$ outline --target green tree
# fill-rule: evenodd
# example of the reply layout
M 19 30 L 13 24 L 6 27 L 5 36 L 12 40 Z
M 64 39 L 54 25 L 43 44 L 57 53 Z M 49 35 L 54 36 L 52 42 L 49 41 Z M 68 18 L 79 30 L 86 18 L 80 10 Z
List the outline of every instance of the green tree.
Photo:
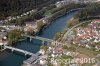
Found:
M 37 22 L 38 30 L 42 29 L 42 28 L 45 24 L 41 21 L 39 22 Z
M 81 20 L 87 19 L 88 17 L 95 16 L 100 14 L 100 2 L 96 2 L 98 3 L 90 3 L 86 5 L 88 6 L 78 12 L 78 15 L 77 13 L 75 17 L 80 19 Z
M 10 45 L 11 44 L 13 43 L 16 42 L 22 38 L 22 36 L 21 36 L 23 32 L 19 30 L 13 30 L 7 33 L 7 39 Z
M 57 32 L 54 38 L 54 40 L 59 40 L 57 39 L 61 38 L 62 34 L 61 32 Z
M 70 28 L 73 26 L 79 24 L 77 23 L 81 23 L 80 22 L 78 18 L 74 19 L 76 18 L 72 18 L 71 21 L 70 19 L 68 23 L 67 21 L 67 27 Z

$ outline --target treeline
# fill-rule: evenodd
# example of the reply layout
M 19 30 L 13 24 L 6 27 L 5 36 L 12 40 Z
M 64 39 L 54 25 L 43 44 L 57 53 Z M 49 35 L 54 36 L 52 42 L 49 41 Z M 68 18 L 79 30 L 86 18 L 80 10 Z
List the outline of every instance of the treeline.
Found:
M 60 16 L 73 9 L 78 8 L 82 8 L 88 6 L 85 4 L 79 4 L 71 3 L 69 4 L 68 4 L 62 7 L 51 9 L 53 10 L 50 10 L 52 16 L 50 16 L 52 17 L 48 19 L 51 21 Z
M 75 18 L 79 18 L 80 20 L 85 19 L 89 17 L 98 16 L 100 15 L 100 2 L 96 3 L 90 3 L 92 4 L 89 3 L 87 7 L 79 11 L 75 16 Z
M 78 8 L 82 8 L 88 6 L 85 4 L 79 4 L 72 3 L 65 5 L 58 8 L 53 4 L 51 4 L 45 7 L 37 9 L 39 10 L 33 14 L 25 16 L 20 19 L 10 21 L 9 23 L 14 23 L 18 25 L 24 25 L 24 22 L 29 21 L 35 21 L 40 19 L 46 16 L 52 16 L 48 18 L 49 22 L 53 21 L 54 19 L 64 14 L 68 11 L 72 9 Z
M 14 23 L 17 25 L 24 25 L 24 23 L 28 21 L 28 22 L 32 21 L 33 22 L 34 21 L 35 23 L 35 21 L 40 19 L 46 16 L 43 14 L 48 10 L 54 8 L 55 8 L 57 7 L 53 4 L 51 4 L 46 7 L 40 8 L 37 10 L 38 11 L 34 13 L 26 16 L 24 16 L 21 18 L 16 20 L 12 20 L 5 24 L 9 24 Z
M 42 8 L 43 6 L 47 6 L 51 4 L 52 3 L 54 3 L 59 0 L 0 0 L 0 19 L 5 19 L 6 17 L 11 16 L 19 15 L 24 12 L 28 11 L 34 8 Z
M 57 12 L 58 11 L 66 9 L 65 10 L 67 11 L 72 10 L 70 9 L 81 8 L 88 6 L 85 4 L 81 4 L 69 3 L 71 4 L 67 4 L 61 7 L 57 8 L 55 8 L 49 11 L 52 13 L 52 14 Z

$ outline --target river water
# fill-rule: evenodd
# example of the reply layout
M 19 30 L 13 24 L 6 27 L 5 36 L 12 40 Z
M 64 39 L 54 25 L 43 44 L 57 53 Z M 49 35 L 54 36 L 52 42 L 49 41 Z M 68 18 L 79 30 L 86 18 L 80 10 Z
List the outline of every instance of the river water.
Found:
M 52 24 L 45 29 L 44 29 L 38 33 L 38 36 L 47 38 L 52 39 L 55 35 L 57 32 L 61 32 L 65 30 L 64 29 L 66 26 L 67 21 L 73 17 L 77 12 L 78 11 L 74 11 L 72 12 L 71 12 L 60 17 L 53 21 Z M 21 66 L 24 60 L 28 59 L 27 58 L 24 54 L 12 52 L 10 51 L 2 51 L 4 52 L 0 53 L 0 66 Z M 16 43 L 16 45 L 14 47 L 25 50 L 27 50 L 27 51 L 35 53 L 39 51 L 41 45 L 41 41 L 33 39 L 30 43 L 30 40 L 27 39 Z

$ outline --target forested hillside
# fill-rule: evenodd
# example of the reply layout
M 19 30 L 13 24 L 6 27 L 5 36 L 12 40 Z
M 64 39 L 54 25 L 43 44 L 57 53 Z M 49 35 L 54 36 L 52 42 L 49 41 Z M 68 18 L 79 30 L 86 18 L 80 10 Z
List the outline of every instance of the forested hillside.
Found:
M 96 3 L 92 3 L 88 4 L 88 6 L 78 12 L 79 13 L 75 15 L 75 17 L 81 19 L 85 19 L 92 16 L 100 16 L 100 2 Z
M 0 0 L 0 19 L 4 19 L 6 17 L 10 15 L 12 16 L 20 14 L 34 8 L 37 8 L 41 6 L 41 7 L 45 5 L 45 6 L 52 3 L 56 2 L 58 0 Z

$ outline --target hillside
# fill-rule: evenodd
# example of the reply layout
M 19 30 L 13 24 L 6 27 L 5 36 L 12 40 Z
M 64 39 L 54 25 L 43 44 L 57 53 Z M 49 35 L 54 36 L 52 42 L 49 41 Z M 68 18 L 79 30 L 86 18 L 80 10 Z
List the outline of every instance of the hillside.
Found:
M 20 14 L 34 8 L 37 8 L 41 6 L 41 7 L 46 4 L 49 4 L 54 2 L 54 0 L 4 0 L 0 0 L 0 19 L 4 19 L 6 17 L 10 15 L 12 16 Z M 56 1 L 58 0 L 55 0 Z

